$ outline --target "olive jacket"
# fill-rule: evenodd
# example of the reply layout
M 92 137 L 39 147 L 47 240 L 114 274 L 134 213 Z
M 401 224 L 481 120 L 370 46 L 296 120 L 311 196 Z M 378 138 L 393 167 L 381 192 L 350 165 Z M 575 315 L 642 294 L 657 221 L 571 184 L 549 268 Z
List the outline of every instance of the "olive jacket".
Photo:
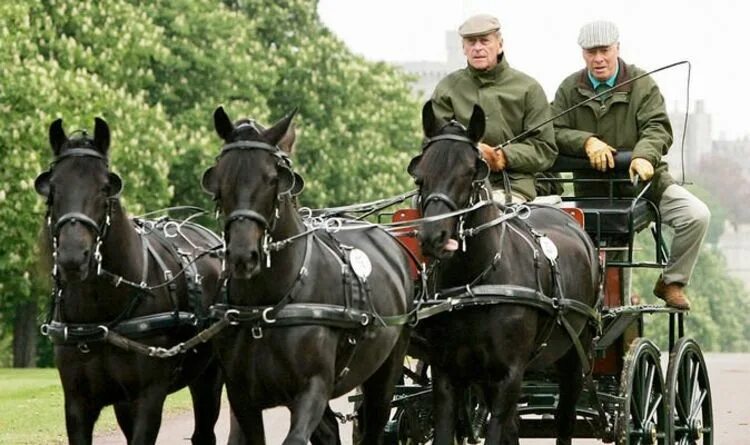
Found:
M 496 146 L 529 129 L 549 118 L 549 105 L 542 87 L 531 77 L 510 67 L 505 57 L 501 53 L 499 62 L 494 68 L 484 71 L 477 70 L 469 66 L 451 73 L 440 81 L 431 97 L 436 117 L 448 120 L 453 118 L 467 126 L 475 104 L 480 105 L 487 116 L 486 130 L 482 142 L 492 146 Z M 502 149 L 507 160 L 507 171 L 514 192 L 533 200 L 536 196 L 534 174 L 548 169 L 553 163 L 557 155 L 552 124 L 548 124 Z M 502 173 L 492 172 L 490 179 L 495 187 L 502 187 Z
M 651 187 L 646 197 L 658 204 L 665 189 L 675 182 L 669 173 L 667 163 L 661 159 L 667 152 L 672 142 L 672 129 L 662 96 L 658 87 L 651 77 L 647 76 L 616 89 L 613 93 L 590 102 L 556 119 L 554 125 L 557 146 L 561 154 L 586 158 L 584 143 L 590 137 L 595 136 L 619 151 L 632 151 L 632 157 L 647 159 L 655 168 Z M 552 106 L 553 116 L 595 95 L 587 70 L 583 69 L 567 77 L 558 88 Z M 577 183 L 575 189 L 576 196 L 607 196 L 607 185 L 603 183 Z M 643 70 L 620 59 L 618 76 L 615 85 L 642 74 Z M 638 192 L 629 182 L 616 185 L 614 192 L 616 196 L 634 196 Z M 607 175 L 593 172 L 576 173 L 576 178 L 600 178 Z M 628 172 L 616 172 L 614 177 L 627 178 Z

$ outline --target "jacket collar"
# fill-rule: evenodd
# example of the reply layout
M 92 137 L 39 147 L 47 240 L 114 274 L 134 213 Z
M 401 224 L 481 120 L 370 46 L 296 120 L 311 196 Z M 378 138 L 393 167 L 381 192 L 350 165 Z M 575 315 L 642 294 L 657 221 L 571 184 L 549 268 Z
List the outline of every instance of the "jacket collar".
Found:
M 594 89 L 588 77 L 588 70 L 585 68 L 579 72 L 577 83 L 577 87 L 583 92 L 590 92 L 592 96 L 594 93 Z M 615 85 L 619 84 L 630 79 L 631 77 L 628 67 L 622 59 L 618 58 L 619 72 L 615 81 Z M 632 83 L 621 86 L 614 90 L 616 92 L 630 92 L 632 89 Z

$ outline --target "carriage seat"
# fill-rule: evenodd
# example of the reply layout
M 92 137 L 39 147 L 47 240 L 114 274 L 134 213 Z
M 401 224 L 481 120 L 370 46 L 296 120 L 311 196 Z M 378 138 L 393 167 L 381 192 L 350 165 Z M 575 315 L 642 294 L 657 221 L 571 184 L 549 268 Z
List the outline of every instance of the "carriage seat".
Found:
M 597 198 L 592 199 L 573 201 L 565 201 L 562 207 L 575 207 L 581 209 L 584 214 L 584 228 L 593 239 L 606 239 L 628 237 L 633 233 L 643 230 L 656 218 L 652 203 L 644 199 L 637 200 L 633 206 L 633 199 L 621 199 L 611 200 L 607 198 Z M 632 232 L 629 226 L 632 218 Z
M 585 222 L 585 229 L 593 239 L 601 241 L 627 238 L 649 226 L 650 223 L 656 219 L 656 212 L 654 204 L 645 199 L 599 197 L 589 198 L 563 197 L 562 207 L 575 207 L 583 210 Z M 563 172 L 592 171 L 588 158 L 559 155 L 549 172 L 558 173 Z M 616 154 L 614 171 L 621 172 L 626 172 L 630 164 L 632 153 L 623 151 Z M 569 179 L 567 180 L 557 180 L 564 182 L 585 182 L 585 179 Z M 632 231 L 630 225 L 632 220 Z

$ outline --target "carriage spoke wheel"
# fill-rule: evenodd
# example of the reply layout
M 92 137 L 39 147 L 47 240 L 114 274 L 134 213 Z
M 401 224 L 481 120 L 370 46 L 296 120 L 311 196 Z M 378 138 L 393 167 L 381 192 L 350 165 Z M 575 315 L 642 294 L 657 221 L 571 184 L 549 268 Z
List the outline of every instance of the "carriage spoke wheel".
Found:
M 637 445 L 665 444 L 667 439 L 666 424 L 667 415 L 665 387 L 659 358 L 660 354 L 658 348 L 649 340 L 642 338 L 637 338 L 632 343 L 625 359 L 620 385 L 620 396 L 623 400 L 619 407 L 615 424 L 617 441 L 618 445 Z
M 701 350 L 696 342 L 689 338 L 683 337 L 675 345 L 671 353 L 667 375 L 667 402 L 669 417 L 670 444 L 686 445 L 699 444 L 710 445 L 714 443 L 712 405 L 709 378 Z

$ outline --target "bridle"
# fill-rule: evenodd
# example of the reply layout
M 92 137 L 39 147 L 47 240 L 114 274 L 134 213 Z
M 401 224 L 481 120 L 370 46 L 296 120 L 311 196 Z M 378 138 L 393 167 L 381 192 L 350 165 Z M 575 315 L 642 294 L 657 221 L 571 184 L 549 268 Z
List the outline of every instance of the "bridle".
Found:
M 276 160 L 275 164 L 280 177 L 285 179 L 287 186 L 282 189 L 283 184 L 280 178 L 274 199 L 272 215 L 270 222 L 265 216 L 253 209 L 237 209 L 229 213 L 224 219 L 223 237 L 225 246 L 228 239 L 229 229 L 234 222 L 246 220 L 252 221 L 261 226 L 264 231 L 262 250 L 266 260 L 267 267 L 270 267 L 270 251 L 269 247 L 272 242 L 271 233 L 280 217 L 279 208 L 281 198 L 285 195 L 293 195 L 296 181 L 302 181 L 300 177 L 293 172 L 291 161 L 286 153 L 278 147 L 262 141 L 252 141 L 242 140 L 225 144 L 216 158 L 217 162 L 226 154 L 232 151 L 243 150 L 260 150 L 271 154 Z M 216 215 L 219 216 L 219 198 L 218 193 L 214 198 L 217 203 Z M 224 263 L 221 269 L 225 269 Z
M 97 274 L 101 272 L 102 262 L 101 247 L 109 232 L 113 202 L 119 198 L 121 187 L 115 192 L 107 197 L 105 214 L 101 222 L 97 222 L 87 215 L 81 212 L 69 212 L 62 215 L 53 222 L 51 213 L 53 204 L 51 190 L 47 198 L 46 222 L 52 239 L 54 263 L 52 273 L 53 277 L 57 279 L 57 269 L 58 241 L 60 232 L 67 223 L 80 223 L 95 235 L 93 260 L 97 269 Z M 56 157 L 48 170 L 39 175 L 37 181 L 44 177 L 49 178 L 54 168 L 64 159 L 75 157 L 88 157 L 100 159 L 108 169 L 108 158 L 98 151 L 90 148 L 77 147 L 67 150 Z
M 482 157 L 476 142 L 463 135 L 453 134 L 439 134 L 439 135 L 426 139 L 422 146 L 422 153 L 413 159 L 409 167 L 409 173 L 413 175 L 413 169 L 426 151 L 429 148 L 436 142 L 448 140 L 469 144 L 473 149 L 477 156 L 477 164 L 479 167 L 472 181 L 472 189 L 469 202 L 467 207 L 471 207 L 475 203 L 479 201 L 484 197 L 491 200 L 491 195 L 486 186 L 486 181 L 489 176 L 489 167 Z M 451 211 L 459 210 L 459 206 L 455 203 L 453 199 L 444 193 L 438 192 L 433 192 L 425 198 L 420 200 L 419 206 L 423 216 L 429 205 L 435 202 L 441 202 L 447 206 Z M 456 121 L 452 121 L 443 126 L 457 125 L 463 128 L 461 124 Z M 420 187 L 418 197 L 422 196 Z M 460 219 L 463 221 L 463 214 Z

